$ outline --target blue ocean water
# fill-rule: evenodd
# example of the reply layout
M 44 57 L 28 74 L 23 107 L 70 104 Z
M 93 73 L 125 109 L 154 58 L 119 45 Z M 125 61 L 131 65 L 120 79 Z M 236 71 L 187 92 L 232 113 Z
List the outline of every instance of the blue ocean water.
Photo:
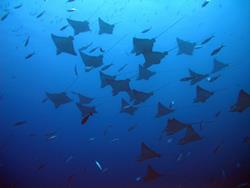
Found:
M 0 5 L 0 108 L 0 188 L 97 188 L 101 187 L 120 188 L 242 188 L 250 187 L 250 156 L 249 97 L 241 102 L 247 107 L 241 112 L 232 112 L 231 106 L 237 104 L 240 91 L 250 92 L 249 36 L 250 0 L 213 0 L 209 1 L 199 0 L 78 0 L 71 2 L 64 0 L 11 0 L 1 0 Z M 149 67 L 156 74 L 147 80 L 137 80 L 139 65 L 144 65 L 146 53 L 136 55 L 133 51 L 133 38 L 146 39 L 155 39 L 153 52 L 169 52 L 160 62 Z M 133 105 L 134 93 L 130 97 L 126 91 L 113 96 L 112 89 L 116 83 L 109 80 L 113 85 L 101 88 L 100 73 L 102 67 L 112 63 L 111 67 L 103 71 L 106 75 L 116 75 L 116 80 L 130 79 L 130 88 L 145 92 L 153 92 L 153 96 L 138 105 Z M 66 53 L 57 54 L 57 49 L 50 34 L 62 37 L 72 37 L 76 56 Z M 83 52 L 91 56 L 103 55 L 103 66 L 89 69 L 81 58 L 79 49 L 92 44 Z M 79 99 L 74 92 L 95 99 L 87 106 L 96 107 L 97 114 L 81 114 L 76 105 Z M 74 35 L 74 29 L 67 23 L 68 18 L 77 21 L 88 21 L 91 30 Z M 56 108 L 45 92 L 53 94 L 65 93 L 72 101 Z M 174 118 L 188 126 L 174 134 L 167 134 L 166 129 Z M 194 45 L 191 54 L 178 54 L 177 38 Z M 200 81 L 192 85 L 188 82 L 179 81 L 189 75 L 189 69 L 206 76 Z M 198 86 L 213 93 L 205 102 L 194 103 Z M 98 17 L 115 27 L 112 33 L 99 34 Z M 214 74 L 220 78 L 212 82 L 208 80 L 214 76 L 211 72 L 215 59 L 229 66 Z M 130 105 L 138 108 L 133 115 L 121 112 L 121 99 L 125 99 Z M 152 150 L 145 152 L 160 154 L 160 157 L 154 157 L 139 162 L 137 158 L 143 157 L 143 143 Z M 156 117 L 158 102 L 174 111 L 159 118 Z M 190 142 L 183 145 L 180 141 L 191 127 L 195 134 L 187 138 Z M 224 46 L 216 55 L 210 54 L 222 45 Z M 211 40 L 206 43 L 201 43 L 212 36 Z M 153 176 L 149 166 L 156 172 Z M 81 122 L 88 117 L 87 123 Z M 192 140 L 192 136 L 200 138 Z M 95 47 L 100 47 L 92 52 Z

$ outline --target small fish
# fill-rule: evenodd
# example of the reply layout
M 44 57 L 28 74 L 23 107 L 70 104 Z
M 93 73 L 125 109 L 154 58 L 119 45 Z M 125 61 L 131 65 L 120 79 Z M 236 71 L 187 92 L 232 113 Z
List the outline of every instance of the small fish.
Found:
M 1 17 L 1 21 L 3 21 L 8 17 L 9 13 L 8 11 L 7 13 L 6 13 Z
M 210 1 L 211 0 L 205 0 L 201 6 L 202 8 L 206 6 L 207 6 Z
M 13 124 L 15 125 L 12 125 L 16 127 L 19 126 L 24 125 L 28 123 L 27 121 L 23 120 L 24 121 L 19 121 Z
M 52 132 L 45 134 L 45 135 L 47 139 L 48 140 L 52 140 L 56 138 L 57 136 L 56 137 L 56 132 L 54 132 L 56 131 Z
M 33 52 L 31 53 L 26 56 L 25 55 L 25 59 L 29 59 L 36 54 L 34 53 L 36 52 Z
M 167 143 L 172 143 L 173 142 L 173 138 L 169 138 L 167 141 Z
M 90 113 L 86 115 L 86 116 L 82 118 L 81 124 L 83 125 L 87 123 L 87 122 L 91 115 L 92 117 L 93 113 L 91 111 Z
M 153 28 L 151 27 L 147 29 L 146 29 L 140 32 L 142 33 L 143 33 L 143 34 L 148 32 Z
M 142 180 L 143 178 L 139 176 L 139 178 L 138 176 L 135 180 L 138 182 Z
M 111 140 L 111 143 L 118 142 L 119 140 L 119 138 L 115 138 Z
M 102 171 L 102 167 L 98 161 L 95 161 L 95 163 L 99 169 L 101 171 Z
M 221 45 L 221 46 L 213 50 L 210 55 L 213 56 L 219 53 L 222 49 L 223 47 L 224 49 L 224 45 Z
M 70 12 L 73 12 L 77 10 L 76 8 L 71 8 L 66 11 Z
M 36 18 L 38 18 L 42 17 L 45 13 L 45 11 L 42 11 L 41 13 L 36 16 Z
M 215 117 L 219 117 L 221 113 L 221 111 L 217 111 L 219 112 L 215 113 Z
M 61 31 L 65 30 L 69 25 L 66 25 L 62 27 L 61 26 L 60 31 Z
M 72 154 L 71 156 L 70 156 L 65 160 L 65 164 L 66 163 L 70 162 L 73 158 Z
M 24 5 L 20 4 L 15 6 L 14 5 L 14 9 L 18 9 L 22 7 Z
M 215 36 L 211 36 L 207 38 L 201 42 L 201 45 L 203 45 L 207 43 L 213 39 L 214 37 Z
M 92 137 L 87 140 L 90 142 L 92 142 L 96 140 L 96 137 Z
M 81 51 L 85 50 L 90 47 L 93 43 L 92 42 L 87 45 L 80 48 L 79 51 Z
M 91 53 L 92 53 L 96 51 L 99 47 L 96 47 L 92 49 L 88 52 Z
M 118 68 L 118 72 L 120 72 L 125 69 L 128 64 L 123 65 L 119 70 Z
M 112 62 L 111 64 L 106 65 L 101 68 L 101 72 L 102 71 L 109 69 L 112 65 L 113 66 Z
M 52 135 L 48 137 L 47 140 L 52 140 L 56 138 L 58 136 L 54 135 Z
M 29 43 L 30 37 L 29 35 L 25 41 L 24 46 L 27 47 Z
M 182 160 L 183 156 L 183 153 L 180 153 L 177 157 L 176 161 L 178 162 Z

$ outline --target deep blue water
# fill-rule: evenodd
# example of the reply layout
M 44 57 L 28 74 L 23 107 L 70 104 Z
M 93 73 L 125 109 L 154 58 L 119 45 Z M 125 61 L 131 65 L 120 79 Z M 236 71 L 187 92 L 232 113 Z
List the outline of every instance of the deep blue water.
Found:
M 240 90 L 250 93 L 250 61 L 249 57 L 250 25 L 250 0 L 212 0 L 203 8 L 204 0 L 77 0 L 70 2 L 63 0 L 11 0 L 0 0 L 0 39 L 1 43 L 0 56 L 0 188 L 107 188 L 227 188 L 250 187 L 250 148 L 249 144 L 250 128 L 250 109 L 246 108 L 243 112 L 230 112 L 230 107 L 236 103 Z M 103 72 L 109 75 L 117 75 L 117 80 L 130 79 L 130 88 L 145 92 L 155 92 L 148 100 L 138 105 L 138 110 L 132 115 L 120 112 L 122 98 L 130 102 L 129 96 L 123 92 L 113 97 L 111 87 L 101 88 L 99 72 L 102 67 L 95 68 L 89 72 L 85 71 L 84 63 L 80 57 L 78 49 L 91 43 L 93 44 L 85 52 L 93 56 L 103 54 L 104 65 L 115 64 Z M 160 64 L 152 66 L 148 69 L 157 73 L 148 80 L 137 80 L 138 66 L 143 64 L 145 60 L 142 54 L 137 56 L 131 52 L 133 48 L 133 37 L 148 39 L 156 38 L 153 50 L 159 52 L 170 51 Z M 169 136 L 164 132 L 168 121 L 174 118 L 191 126 L 202 139 L 182 145 L 178 142 L 185 134 L 185 130 Z M 86 124 L 81 124 L 83 116 L 76 106 L 78 99 L 72 92 L 77 92 L 95 99 L 88 106 L 95 106 L 97 112 L 90 117 Z M 64 53 L 56 55 L 56 48 L 51 37 L 51 33 L 63 37 L 74 36 L 74 46 L 77 56 Z M 61 32 L 60 28 L 67 25 L 67 18 L 79 21 L 88 20 L 91 31 L 74 35 L 73 29 L 69 26 Z M 46 92 L 53 93 L 65 92 L 73 101 L 56 108 L 50 100 L 46 101 Z M 196 46 L 192 55 L 178 54 L 176 37 L 186 41 L 195 42 Z M 198 83 L 192 85 L 187 82 L 181 82 L 180 79 L 188 75 L 188 69 L 208 75 Z M 139 162 L 137 161 L 141 151 L 141 142 L 162 156 Z M 208 82 L 215 58 L 229 66 L 217 73 L 220 77 L 215 82 Z M 215 93 L 203 103 L 194 103 L 197 85 Z M 172 107 L 175 111 L 160 118 L 155 117 L 158 101 L 167 106 L 173 101 Z M 98 17 L 111 24 L 115 24 L 113 34 L 99 34 Z M 145 181 L 148 164 L 162 176 L 151 181 Z M 211 57 L 211 52 L 222 44 L 226 46 L 217 54 Z M 207 43 L 201 46 L 200 43 L 211 36 L 215 37 Z M 98 49 L 92 53 L 88 52 L 95 47 L 103 47 L 104 53 Z M 25 60 L 25 56 L 34 53 L 31 58 Z M 97 160 L 101 166 L 102 170 L 96 165 Z M 127 130 L 136 124 L 132 131 Z M 15 124 L 21 121 L 26 121 L 19 125 Z M 118 70 L 126 64 L 124 70 Z M 145 33 L 141 32 L 146 29 L 150 30 Z M 77 10 L 69 12 L 73 7 Z M 36 17 L 44 11 L 40 18 Z M 29 41 L 25 44 L 29 36 Z

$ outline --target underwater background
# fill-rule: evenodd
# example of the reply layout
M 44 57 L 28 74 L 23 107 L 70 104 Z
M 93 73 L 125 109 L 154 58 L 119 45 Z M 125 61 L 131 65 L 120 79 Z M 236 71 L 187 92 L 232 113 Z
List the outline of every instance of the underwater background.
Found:
M 249 98 L 250 86 L 250 43 L 250 0 L 244 0 L 98 0 L 12 0 L 1 0 L 0 5 L 0 140 L 0 188 L 97 188 L 101 187 L 120 188 L 243 188 L 250 187 L 250 106 Z M 143 51 L 140 45 L 141 53 L 135 54 L 135 38 L 155 40 L 153 50 Z M 164 53 L 160 62 L 145 67 L 145 60 L 152 51 Z M 74 34 L 75 29 L 84 29 L 77 25 L 70 25 L 66 19 L 89 22 L 89 30 Z M 138 79 L 138 65 L 155 73 L 148 79 Z M 89 57 L 104 56 L 100 66 L 86 66 Z M 129 89 L 114 94 L 114 90 L 121 88 L 117 81 L 129 79 Z M 215 78 L 211 71 L 216 60 L 227 66 L 217 72 Z M 101 87 L 100 73 L 117 77 L 106 80 L 107 87 Z M 187 83 L 194 78 L 188 76 L 190 70 L 200 73 L 200 79 L 194 83 Z M 77 93 L 93 99 L 89 104 L 80 104 Z M 168 132 L 171 120 L 177 120 L 182 127 Z M 135 113 L 124 113 L 128 107 L 136 108 Z M 101 26 L 99 17 L 106 22 L 100 34 Z M 232 110 L 232 105 L 244 108 L 243 110 Z M 163 105 L 164 113 L 159 112 L 159 102 Z M 85 60 L 81 56 L 81 51 L 89 55 Z M 244 99 L 240 99 L 240 90 L 245 92 Z M 97 112 L 88 111 L 87 107 L 94 107 Z M 75 51 L 70 54 L 70 44 L 74 46 Z M 144 92 L 137 96 L 133 89 Z M 52 34 L 60 38 L 56 43 Z M 199 87 L 206 89 L 199 94 Z M 127 105 L 122 105 L 120 100 L 126 101 Z M 149 56 L 155 62 L 157 58 Z M 81 112 L 79 106 L 86 109 Z M 138 104 L 132 103 L 136 99 Z

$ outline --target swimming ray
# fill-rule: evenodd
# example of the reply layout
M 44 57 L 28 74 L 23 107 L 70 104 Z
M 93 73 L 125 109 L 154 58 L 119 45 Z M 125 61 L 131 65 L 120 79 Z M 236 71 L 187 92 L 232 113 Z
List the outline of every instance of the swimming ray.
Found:
M 183 78 L 179 81 L 190 81 L 190 84 L 193 85 L 199 82 L 208 77 L 208 74 L 200 74 L 196 72 L 192 71 L 194 70 L 189 69 L 189 76 Z
M 145 67 L 141 65 L 139 65 L 139 73 L 137 79 L 138 80 L 149 80 L 152 76 L 156 74 L 157 73 L 149 70 Z
M 213 66 L 213 71 L 212 69 L 211 73 L 216 73 L 220 71 L 229 66 L 230 65 L 221 62 L 216 59 L 214 59 Z
M 121 101 L 121 107 L 120 112 L 122 113 L 126 113 L 130 115 L 134 115 L 135 112 L 138 108 L 135 106 L 129 104 L 126 100 L 122 98 Z
M 132 89 L 129 93 L 130 98 L 134 101 L 134 105 L 136 105 L 142 103 L 146 101 L 152 96 L 153 96 L 154 93 L 152 92 L 144 92 L 134 89 Z
M 106 22 L 100 18 L 98 18 L 99 28 L 99 34 L 113 34 L 113 31 L 115 26 L 114 24 L 110 24 Z
M 112 88 L 112 92 L 113 96 L 117 95 L 121 92 L 127 92 L 129 95 L 131 91 L 130 84 L 130 79 L 118 80 L 113 79 L 112 81 L 112 78 L 109 82 L 109 84 Z
M 88 104 L 90 103 L 95 99 L 93 98 L 88 97 L 76 92 L 72 92 L 77 95 L 79 99 L 79 103 L 82 104 Z
M 145 39 L 137 38 L 133 38 L 133 47 L 132 54 L 133 52 L 136 56 L 144 53 L 148 53 L 152 52 L 155 41 L 155 39 Z
M 89 22 L 87 21 L 78 21 L 70 19 L 67 19 L 69 25 L 73 28 L 74 32 L 74 35 L 79 35 L 77 34 L 82 33 L 90 31 Z
M 48 99 L 54 104 L 55 108 L 57 108 L 65 104 L 72 102 L 72 101 L 67 95 L 65 92 L 57 93 L 50 93 L 46 92 L 47 99 Z
M 86 66 L 92 68 L 97 68 L 103 65 L 103 55 L 96 56 L 92 56 L 85 53 L 81 51 L 79 51 L 81 58 L 85 65 Z
M 175 118 L 172 119 L 168 119 L 167 125 L 165 129 L 165 131 L 167 134 L 168 135 L 172 135 L 180 131 L 181 131 L 191 125 L 187 124 L 175 119 Z
M 196 44 L 195 42 L 191 42 L 183 40 L 179 38 L 175 39 L 177 40 L 178 48 L 179 49 L 177 55 L 185 54 L 186 55 L 193 55 L 193 52 L 195 48 Z
M 206 100 L 212 96 L 213 94 L 214 96 L 214 92 L 209 91 L 199 86 L 197 86 L 196 89 L 196 97 L 195 97 L 193 102 L 196 103 L 202 103 L 206 102 Z
M 160 158 L 161 155 L 153 150 L 144 143 L 142 141 L 141 146 L 141 153 L 138 160 L 140 162 L 154 158 Z
M 179 140 L 179 144 L 183 145 L 186 144 L 196 141 L 202 140 L 202 137 L 191 127 L 193 126 L 188 126 L 186 132 L 185 136 Z
M 51 34 L 52 39 L 56 47 L 56 54 L 58 55 L 62 53 L 65 53 L 70 54 L 75 56 L 77 55 L 75 51 L 73 42 L 74 38 L 72 36 L 66 37 L 57 36 L 53 34 Z
M 78 108 L 82 115 L 82 117 L 84 117 L 90 114 L 92 114 L 97 113 L 96 108 L 97 107 L 92 106 L 88 106 L 78 103 L 76 103 L 77 108 Z
M 171 108 L 167 107 L 160 102 L 158 102 L 158 105 L 156 117 L 158 118 L 169 114 L 170 113 L 174 112 L 175 110 Z
M 151 165 L 148 165 L 147 168 L 147 172 L 146 176 L 143 177 L 143 182 L 146 182 L 154 180 L 162 176 L 162 175 L 154 170 Z
M 143 52 L 143 54 L 145 61 L 143 66 L 147 68 L 151 66 L 156 64 L 160 64 L 164 57 L 165 58 L 167 54 L 168 56 L 168 52 Z
M 111 81 L 116 79 L 116 76 L 113 76 L 103 73 L 101 70 L 100 72 L 99 76 L 100 74 L 101 88 L 103 88 L 111 84 Z
M 241 89 L 238 95 L 238 97 L 236 103 L 232 106 L 231 107 L 230 111 L 233 112 L 242 112 L 246 110 L 246 109 L 250 107 L 250 96 L 247 92 L 242 89 Z

